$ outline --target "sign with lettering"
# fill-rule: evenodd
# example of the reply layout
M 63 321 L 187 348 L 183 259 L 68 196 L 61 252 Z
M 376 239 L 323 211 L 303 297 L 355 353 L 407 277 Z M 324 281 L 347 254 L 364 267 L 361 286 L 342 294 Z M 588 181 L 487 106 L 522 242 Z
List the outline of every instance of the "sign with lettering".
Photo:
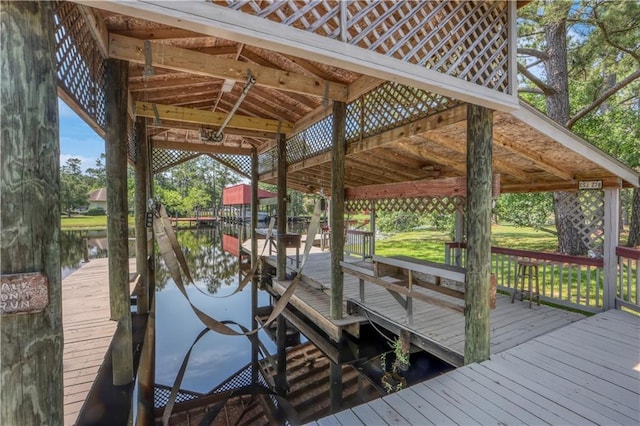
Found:
M 49 303 L 48 281 L 46 276 L 41 273 L 25 273 L 23 274 L 16 274 L 2 275 L 0 279 L 0 315 L 16 314 L 21 313 L 33 313 L 42 311 Z
M 601 180 L 594 180 L 590 181 L 579 181 L 579 190 L 597 190 L 602 189 L 603 185 L 603 181 Z

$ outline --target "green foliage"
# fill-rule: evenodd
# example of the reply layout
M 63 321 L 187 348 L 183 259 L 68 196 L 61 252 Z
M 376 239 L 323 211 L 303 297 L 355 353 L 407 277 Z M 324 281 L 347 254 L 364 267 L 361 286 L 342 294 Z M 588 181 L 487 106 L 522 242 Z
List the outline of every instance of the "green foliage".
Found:
M 72 210 L 75 210 L 88 204 L 88 186 L 80 168 L 81 161 L 76 158 L 69 158 L 61 168 L 60 175 L 60 186 L 61 210 L 70 214 Z
M 538 230 L 548 225 L 553 225 L 553 199 L 551 193 L 530 193 L 525 194 L 503 194 L 499 197 L 497 205 L 497 214 L 500 222 L 508 222 L 520 227 L 531 227 Z
M 376 223 L 378 228 L 379 229 L 384 232 L 405 232 L 415 228 L 421 224 L 421 216 L 419 213 L 411 212 L 379 212 Z
M 87 216 L 97 216 L 106 215 L 106 213 L 104 209 L 100 207 L 96 207 L 98 208 L 93 208 L 89 209 L 86 213 Z

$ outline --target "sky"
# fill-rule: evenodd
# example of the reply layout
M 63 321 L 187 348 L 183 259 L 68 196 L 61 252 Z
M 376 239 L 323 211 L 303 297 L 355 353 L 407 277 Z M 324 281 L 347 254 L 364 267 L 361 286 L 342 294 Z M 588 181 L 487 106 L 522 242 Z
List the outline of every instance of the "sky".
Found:
M 96 161 L 104 151 L 104 140 L 100 137 L 79 117 L 62 101 L 58 98 L 60 127 L 60 162 L 62 167 L 68 159 L 73 157 L 81 160 L 81 166 L 84 172 L 88 168 L 95 166 Z

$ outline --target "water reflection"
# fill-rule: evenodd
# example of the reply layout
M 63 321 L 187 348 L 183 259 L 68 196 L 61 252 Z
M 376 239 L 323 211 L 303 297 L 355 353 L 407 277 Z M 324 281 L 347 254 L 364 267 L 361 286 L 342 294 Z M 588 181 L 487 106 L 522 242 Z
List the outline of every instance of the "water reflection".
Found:
M 62 279 L 80 267 L 83 260 L 83 238 L 88 238 L 89 258 L 91 259 L 108 257 L 107 234 L 107 230 L 89 231 L 83 231 L 78 230 L 74 231 L 62 231 L 60 234 Z

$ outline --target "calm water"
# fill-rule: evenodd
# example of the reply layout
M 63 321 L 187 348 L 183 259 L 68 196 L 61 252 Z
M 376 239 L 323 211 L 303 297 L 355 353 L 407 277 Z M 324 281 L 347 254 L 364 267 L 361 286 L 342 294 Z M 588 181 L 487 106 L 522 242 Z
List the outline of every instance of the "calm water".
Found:
M 237 287 L 239 282 L 238 241 L 239 234 L 246 235 L 246 230 L 233 225 L 222 224 L 220 228 L 214 227 L 178 231 L 178 238 L 185 255 L 194 283 L 185 286 L 193 304 L 218 321 L 231 320 L 251 329 L 251 291 L 248 285 L 244 291 L 227 298 Z M 156 384 L 171 387 L 186 354 L 204 327 L 165 269 L 163 261 L 158 259 L 156 273 Z M 251 362 L 251 342 L 245 336 L 230 336 L 209 332 L 194 345 L 181 386 L 183 390 L 207 393 Z M 62 232 L 62 258 L 63 276 L 78 268 L 82 261 L 82 237 L 88 238 L 91 258 L 107 256 L 106 232 Z M 359 361 L 354 359 L 354 368 L 369 377 L 374 385 L 380 382 L 383 371 L 380 367 L 380 359 L 375 355 L 391 350 L 386 340 L 379 335 L 377 329 L 364 327 L 361 331 L 363 337 L 356 344 L 366 356 Z M 405 375 L 409 385 L 450 368 L 443 363 L 423 353 L 411 355 L 411 368 Z M 382 389 L 376 390 L 369 386 L 369 392 L 361 392 L 359 399 L 342 395 L 350 401 L 343 400 L 343 404 L 352 405 L 381 395 Z M 259 331 L 259 338 L 271 356 L 277 354 L 276 346 L 264 331 Z M 260 291 L 258 295 L 258 307 L 269 306 L 271 301 L 268 293 Z M 292 232 L 304 232 L 304 225 L 298 225 Z M 320 411 L 317 415 L 326 415 L 330 412 Z M 303 343 L 307 339 L 301 335 Z M 130 251 L 133 255 L 133 242 Z
M 194 305 L 218 321 L 231 320 L 251 329 L 251 308 L 250 286 L 231 297 L 220 298 L 231 293 L 238 287 L 239 277 L 238 258 L 233 254 L 237 248 L 237 242 L 233 235 L 225 235 L 217 228 L 203 228 L 196 230 L 179 231 L 178 236 L 195 283 L 185 286 Z M 157 342 L 156 383 L 172 386 L 183 359 L 196 337 L 204 327 L 164 269 L 159 266 L 156 279 L 156 336 Z M 230 336 L 209 332 L 194 346 L 181 388 L 198 392 L 208 392 L 251 361 L 251 345 L 249 339 L 243 336 Z M 275 353 L 275 346 L 263 332 L 259 332 L 260 339 L 271 353 Z M 259 292 L 258 306 L 268 305 L 270 301 L 267 293 Z

